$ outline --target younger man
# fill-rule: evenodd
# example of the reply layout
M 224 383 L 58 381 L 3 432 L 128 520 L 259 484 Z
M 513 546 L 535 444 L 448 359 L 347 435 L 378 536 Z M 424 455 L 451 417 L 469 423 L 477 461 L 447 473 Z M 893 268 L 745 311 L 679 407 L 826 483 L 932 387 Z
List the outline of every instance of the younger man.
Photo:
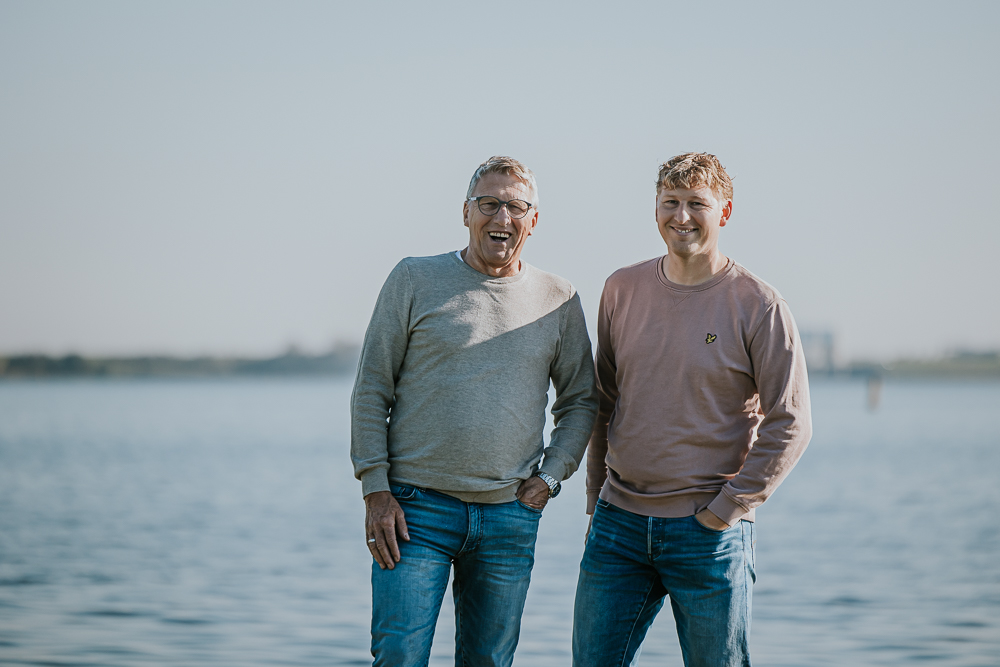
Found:
M 576 667 L 629 666 L 665 597 L 669 594 L 686 666 L 750 666 L 748 643 L 754 563 L 754 509 L 768 498 L 799 459 L 811 436 L 810 406 L 805 363 L 794 320 L 778 292 L 718 250 L 719 235 L 732 213 L 732 182 L 715 156 L 699 152 L 676 156 L 661 166 L 656 185 L 656 221 L 669 253 L 617 271 L 607 281 L 600 304 L 596 361 L 600 409 L 588 456 L 588 513 L 593 514 L 577 588 L 573 646 Z

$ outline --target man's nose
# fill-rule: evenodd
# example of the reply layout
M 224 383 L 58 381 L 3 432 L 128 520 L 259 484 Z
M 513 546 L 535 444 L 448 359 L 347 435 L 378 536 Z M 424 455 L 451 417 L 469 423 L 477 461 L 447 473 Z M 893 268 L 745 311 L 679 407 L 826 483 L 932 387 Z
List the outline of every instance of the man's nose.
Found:
M 493 217 L 495 220 L 504 224 L 512 219 L 509 212 L 507 203 L 503 203 Z
M 682 203 L 678 206 L 675 214 L 675 218 L 680 222 L 684 222 L 688 221 L 691 217 L 687 205 Z

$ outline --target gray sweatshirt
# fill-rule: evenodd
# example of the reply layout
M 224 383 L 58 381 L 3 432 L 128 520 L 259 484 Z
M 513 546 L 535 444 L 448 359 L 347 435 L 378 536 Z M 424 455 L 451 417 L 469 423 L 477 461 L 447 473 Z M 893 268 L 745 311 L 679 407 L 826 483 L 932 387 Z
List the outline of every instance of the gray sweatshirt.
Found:
M 437 490 L 468 502 L 496 503 L 513 501 L 518 484 L 539 469 L 559 480 L 567 479 L 579 466 L 595 420 L 597 405 L 591 347 L 579 298 L 570 282 L 524 263 L 516 276 L 494 279 L 473 269 L 452 253 L 430 257 L 406 258 L 396 265 L 381 289 L 365 339 L 352 398 L 352 461 L 364 495 L 389 489 L 389 481 Z M 543 449 L 543 434 L 550 379 L 557 392 L 552 411 L 555 426 L 548 447 Z

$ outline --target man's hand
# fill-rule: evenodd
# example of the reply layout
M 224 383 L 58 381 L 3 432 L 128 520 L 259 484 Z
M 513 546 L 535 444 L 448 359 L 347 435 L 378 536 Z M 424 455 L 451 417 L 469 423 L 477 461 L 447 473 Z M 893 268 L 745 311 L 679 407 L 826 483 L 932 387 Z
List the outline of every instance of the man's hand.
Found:
M 522 503 L 538 510 L 543 510 L 549 499 L 549 488 L 547 484 L 537 476 L 532 476 L 521 483 L 516 493 L 517 499 Z
M 374 558 L 382 569 L 393 569 L 395 564 L 401 559 L 397 541 L 397 535 L 404 540 L 409 541 L 409 537 L 403 511 L 389 491 L 373 492 L 364 497 L 366 508 L 366 519 L 365 530 L 367 545 Z
M 707 509 L 704 509 L 696 514 L 695 518 L 702 526 L 711 530 L 719 532 L 727 529 L 731 526 L 719 518 L 713 513 Z

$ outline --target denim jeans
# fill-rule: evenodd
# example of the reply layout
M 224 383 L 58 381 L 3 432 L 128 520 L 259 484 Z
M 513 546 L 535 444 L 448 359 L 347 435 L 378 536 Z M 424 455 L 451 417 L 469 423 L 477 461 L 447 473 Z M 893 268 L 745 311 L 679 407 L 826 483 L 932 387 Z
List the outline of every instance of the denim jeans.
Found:
M 372 574 L 373 601 L 372 652 L 376 667 L 427 666 L 433 636 L 452 564 L 454 568 L 453 594 L 456 618 L 456 667 L 510 667 L 518 639 L 522 612 L 534 561 L 534 547 L 541 513 L 517 501 L 500 504 L 467 503 L 435 491 L 391 484 L 391 491 L 403 510 L 411 541 L 399 541 L 401 559 L 392 570 L 382 570 L 373 561 Z
M 624 667 L 631 664 L 665 597 L 669 595 L 685 665 L 689 667 L 750 667 L 749 640 L 752 585 L 754 581 L 754 523 L 743 520 L 723 531 L 714 531 L 701 525 L 693 516 L 678 518 L 656 518 L 635 514 L 598 500 L 581 566 L 576 596 L 573 638 L 574 667 Z

